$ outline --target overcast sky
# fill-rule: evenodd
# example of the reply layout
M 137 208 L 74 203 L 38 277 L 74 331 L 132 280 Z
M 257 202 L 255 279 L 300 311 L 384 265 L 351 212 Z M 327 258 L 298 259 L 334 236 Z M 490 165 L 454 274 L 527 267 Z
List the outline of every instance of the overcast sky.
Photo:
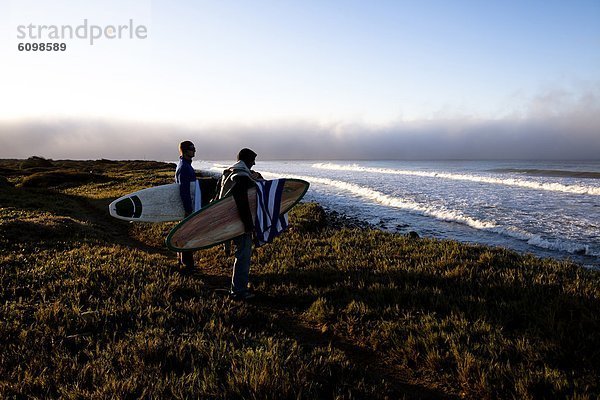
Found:
M 197 143 L 199 159 L 229 159 L 242 147 L 253 147 L 264 159 L 452 159 L 600 159 L 600 1 L 349 1 L 240 1 L 68 1 L 0 0 L 0 158 L 20 158 L 36 155 L 55 158 L 175 159 L 179 140 L 189 139 Z M 67 43 L 66 52 L 19 52 L 18 43 L 43 42 Z M 50 38 L 51 26 L 78 28 L 86 23 L 86 38 Z M 91 25 L 103 30 L 103 36 L 90 43 Z M 146 36 L 130 38 L 129 29 L 142 26 Z M 108 39 L 107 35 L 128 24 L 121 38 Z

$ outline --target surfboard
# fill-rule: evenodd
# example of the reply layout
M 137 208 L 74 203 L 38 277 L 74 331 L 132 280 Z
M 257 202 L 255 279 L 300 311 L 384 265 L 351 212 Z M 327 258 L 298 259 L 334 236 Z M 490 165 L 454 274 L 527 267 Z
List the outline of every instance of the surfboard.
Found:
M 210 204 L 188 217 L 173 228 L 167 237 L 166 244 L 169 249 L 176 251 L 184 251 L 205 249 L 223 243 L 244 233 L 244 226 L 241 220 L 233 196 L 228 196 Z M 281 205 L 281 214 L 285 214 L 302 199 L 309 187 L 309 183 L 303 180 L 295 179 L 286 179 L 282 192 Z M 257 201 L 255 188 L 250 188 L 248 192 L 248 199 L 253 219 L 255 218 Z
M 185 213 L 179 191 L 179 184 L 174 183 L 172 184 L 162 185 L 144 189 L 128 194 L 117 199 L 110 203 L 109 208 L 109 212 L 111 216 L 122 220 L 141 222 L 161 222 L 178 221 L 184 219 Z M 192 198 L 192 204 L 195 204 L 195 183 L 190 183 L 190 191 Z

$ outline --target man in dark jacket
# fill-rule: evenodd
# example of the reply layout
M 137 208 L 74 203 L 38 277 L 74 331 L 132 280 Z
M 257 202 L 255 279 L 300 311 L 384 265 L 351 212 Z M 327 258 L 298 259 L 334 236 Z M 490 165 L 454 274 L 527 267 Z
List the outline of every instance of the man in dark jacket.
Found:
M 194 212 L 194 208 L 191 195 L 190 184 L 196 181 L 195 171 L 191 165 L 192 159 L 195 155 L 195 145 L 190 141 L 184 141 L 179 144 L 180 159 L 176 169 L 175 177 L 176 181 L 179 185 L 180 195 L 185 212 L 185 218 Z M 183 272 L 189 273 L 194 270 L 194 260 L 192 251 L 178 252 L 178 259 L 180 268 L 182 268 Z
M 260 175 L 250 169 L 254 166 L 257 154 L 250 149 L 244 148 L 238 154 L 238 162 L 224 171 L 217 188 L 218 192 L 218 198 L 222 198 L 230 194 L 233 195 L 239 214 L 245 228 L 245 233 L 233 239 L 236 248 L 235 255 L 235 260 L 233 268 L 232 281 L 230 293 L 234 299 L 245 300 L 255 297 L 248 288 L 250 264 L 252 252 L 254 226 L 248 200 L 248 189 L 255 187 L 255 179 L 261 179 Z

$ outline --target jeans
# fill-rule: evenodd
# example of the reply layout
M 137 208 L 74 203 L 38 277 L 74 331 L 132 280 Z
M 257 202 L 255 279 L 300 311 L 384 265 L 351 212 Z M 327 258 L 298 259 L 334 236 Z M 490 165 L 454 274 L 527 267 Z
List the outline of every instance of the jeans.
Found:
M 236 247 L 232 278 L 231 293 L 238 293 L 247 291 L 248 287 L 250 265 L 252 250 L 252 234 L 244 234 L 232 239 Z

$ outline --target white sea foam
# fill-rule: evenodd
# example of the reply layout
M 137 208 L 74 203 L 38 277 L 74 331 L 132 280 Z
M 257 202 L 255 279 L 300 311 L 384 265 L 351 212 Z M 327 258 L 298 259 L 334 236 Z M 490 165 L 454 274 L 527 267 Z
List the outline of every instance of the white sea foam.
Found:
M 562 251 L 574 254 L 593 256 L 598 256 L 600 255 L 592 251 L 589 245 L 577 243 L 568 240 L 552 239 L 546 239 L 538 234 L 534 234 L 515 227 L 493 227 L 491 231 L 502 235 L 525 241 L 530 245 L 549 250 Z
M 575 244 L 570 242 L 554 239 L 545 239 L 538 235 L 532 235 L 532 237 L 528 240 L 528 244 L 534 245 L 538 247 L 554 250 L 565 251 L 574 254 L 595 255 L 590 252 L 590 249 L 588 245 Z
M 443 172 L 406 170 L 382 168 L 363 167 L 355 164 L 351 165 L 343 165 L 331 163 L 316 163 L 311 166 L 317 169 L 362 172 L 381 174 L 388 174 L 427 177 L 445 179 L 476 182 L 519 187 L 531 189 L 579 194 L 592 195 L 600 196 L 600 187 L 587 186 L 581 185 L 567 185 L 559 183 L 538 182 L 536 181 L 512 178 L 498 178 L 483 176 L 464 174 L 458 174 Z

